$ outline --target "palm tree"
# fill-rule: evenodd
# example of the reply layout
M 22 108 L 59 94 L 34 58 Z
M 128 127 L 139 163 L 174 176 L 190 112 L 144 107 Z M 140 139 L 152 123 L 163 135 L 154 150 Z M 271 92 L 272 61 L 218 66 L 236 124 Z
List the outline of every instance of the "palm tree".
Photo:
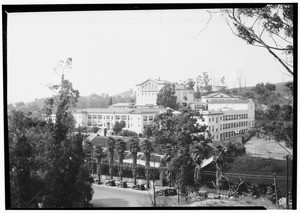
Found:
M 109 171 L 111 178 L 112 179 L 113 179 L 113 175 L 112 171 L 113 167 L 114 156 L 115 144 L 115 139 L 111 137 L 109 137 L 107 143 L 108 153 L 109 157 L 108 155 L 109 159 L 108 158 L 109 163 Z
M 84 148 L 87 155 L 89 154 L 87 153 L 90 153 L 90 157 L 86 159 L 87 161 L 91 162 L 91 174 L 93 174 L 93 157 L 92 159 L 93 155 L 93 146 L 92 142 L 91 142 L 87 139 L 86 138 Z
M 130 147 L 130 151 L 131 153 L 133 158 L 132 173 L 134 177 L 134 185 L 136 185 L 136 180 L 137 172 L 136 174 L 137 166 L 137 153 L 140 151 L 139 140 L 137 137 L 132 137 L 129 139 Z
M 102 146 L 98 144 L 96 147 L 95 151 L 94 156 L 97 160 L 97 169 L 98 179 L 100 182 L 101 168 L 101 162 L 102 158 L 106 157 L 106 155 L 103 150 Z
M 124 153 L 126 149 L 126 144 L 124 140 L 122 139 L 117 139 L 116 144 L 116 149 L 118 156 L 118 170 L 120 178 L 122 181 L 123 169 L 123 165 Z
M 149 190 L 150 186 L 150 158 L 151 154 L 153 151 L 153 147 L 152 142 L 148 139 L 144 139 L 142 142 L 142 149 L 144 153 L 145 159 L 145 173 L 147 180 L 147 187 Z

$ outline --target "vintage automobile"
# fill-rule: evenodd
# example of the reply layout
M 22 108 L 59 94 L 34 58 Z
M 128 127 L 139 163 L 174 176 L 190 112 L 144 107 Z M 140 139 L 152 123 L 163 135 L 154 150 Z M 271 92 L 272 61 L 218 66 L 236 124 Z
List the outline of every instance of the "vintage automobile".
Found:
M 177 192 L 175 188 L 168 188 L 164 189 L 160 189 L 157 191 L 156 192 L 157 195 L 164 196 L 170 196 L 177 195 Z
M 134 185 L 132 188 L 132 189 L 139 190 L 146 190 L 145 185 L 143 184 L 136 184 L 138 185 Z
M 119 187 L 123 188 L 127 188 L 127 181 L 121 181 L 116 185 Z
M 105 185 L 110 186 L 116 186 L 115 180 L 109 180 L 109 181 L 105 183 Z

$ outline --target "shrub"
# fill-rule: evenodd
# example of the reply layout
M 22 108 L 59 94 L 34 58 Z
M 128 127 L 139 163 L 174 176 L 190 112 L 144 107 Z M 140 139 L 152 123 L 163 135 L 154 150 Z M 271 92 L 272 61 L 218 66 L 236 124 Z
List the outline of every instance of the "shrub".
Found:
M 132 131 L 128 130 L 124 130 L 118 135 L 122 136 L 129 137 L 137 136 L 138 134 Z

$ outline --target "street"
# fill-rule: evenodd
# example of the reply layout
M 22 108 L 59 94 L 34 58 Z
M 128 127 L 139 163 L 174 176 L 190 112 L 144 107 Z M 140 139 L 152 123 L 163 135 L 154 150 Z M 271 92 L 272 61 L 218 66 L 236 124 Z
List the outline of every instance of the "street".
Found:
M 137 191 L 130 188 L 122 189 L 124 188 L 113 187 L 102 185 L 93 184 L 94 193 L 93 198 L 91 202 L 94 206 L 95 207 L 140 207 L 149 206 L 150 202 L 150 192 L 146 191 Z

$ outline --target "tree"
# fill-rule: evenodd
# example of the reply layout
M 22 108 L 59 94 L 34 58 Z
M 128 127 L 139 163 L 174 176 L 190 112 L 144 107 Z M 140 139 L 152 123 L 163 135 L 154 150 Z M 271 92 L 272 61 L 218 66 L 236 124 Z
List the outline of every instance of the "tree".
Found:
M 92 132 L 96 134 L 97 132 L 98 134 L 99 128 L 97 127 L 93 127 L 92 130 Z
M 131 137 L 128 142 L 129 142 L 130 146 L 130 151 L 133 159 L 132 166 L 132 172 L 134 179 L 134 185 L 136 185 L 137 171 L 137 153 L 140 151 L 139 140 L 137 137 Z
M 167 107 L 169 107 L 173 109 L 177 109 L 177 97 L 175 95 L 175 85 L 173 84 L 166 84 L 159 92 L 157 96 L 157 99 L 156 104 L 160 106 Z
M 150 187 L 150 160 L 151 154 L 153 151 L 153 146 L 152 142 L 148 139 L 144 139 L 142 142 L 142 149 L 144 153 L 145 161 L 145 173 L 147 180 L 147 189 L 151 188 Z
M 10 196 L 9 200 L 11 200 L 10 207 L 15 208 L 37 208 L 39 195 L 44 189 L 46 185 L 43 177 L 39 174 L 44 172 L 46 162 L 43 157 L 44 149 L 44 142 L 49 139 L 50 135 L 46 132 L 51 126 L 40 120 L 29 118 L 24 112 L 12 110 L 8 116 L 8 134 L 9 156 L 9 164 Z
M 46 149 L 46 159 L 48 163 L 45 179 L 47 183 L 47 187 L 43 194 L 43 207 L 50 208 L 70 208 L 87 207 L 91 198 L 92 190 L 89 176 L 83 175 L 86 171 L 84 165 L 84 154 L 82 145 L 83 137 L 79 131 L 79 134 L 74 134 L 75 122 L 71 111 L 75 108 L 79 95 L 78 90 L 73 89 L 72 83 L 65 79 L 62 73 L 61 82 L 59 85 L 54 85 L 49 88 L 57 94 L 53 99 L 53 101 L 45 101 L 47 115 L 52 114 L 51 110 L 55 111 L 56 117 L 56 122 L 51 133 L 51 140 L 48 141 Z M 70 64 L 70 58 L 65 63 L 66 65 Z
M 114 159 L 115 143 L 115 139 L 111 137 L 109 137 L 107 141 L 108 155 L 109 159 L 108 157 L 109 165 L 109 171 L 111 178 L 112 180 L 113 178 L 113 174 L 112 172 Z
M 104 158 L 106 157 L 106 155 L 103 150 L 102 146 L 98 144 L 99 145 L 96 145 L 94 156 L 97 160 L 97 169 L 98 179 L 100 183 L 101 168 L 102 170 L 101 165 L 102 158 Z
M 113 104 L 112 99 L 112 98 L 111 96 L 108 104 L 110 106 Z
M 143 134 L 145 137 L 150 138 L 153 134 L 153 127 L 150 123 L 149 125 L 145 125 L 144 127 Z
M 249 44 L 255 46 L 265 48 L 286 70 L 289 74 L 293 75 L 293 22 L 294 4 L 269 4 L 264 7 L 258 8 L 247 8 L 225 9 L 221 9 L 222 13 L 225 15 L 228 26 L 232 29 L 233 34 L 244 40 Z
M 192 80 L 191 78 L 186 81 L 188 82 L 185 82 L 185 86 L 186 85 L 188 89 L 194 89 L 194 87 L 196 83 L 193 79 Z
M 176 181 L 179 189 L 182 195 L 187 195 L 188 188 L 194 186 L 194 175 L 195 167 L 200 164 L 205 155 L 204 154 L 207 148 L 204 144 L 201 147 L 203 154 L 196 150 L 194 146 L 198 143 L 199 144 L 203 143 L 202 139 L 199 135 L 203 134 L 206 128 L 207 127 L 202 127 L 197 124 L 197 120 L 200 116 L 199 111 L 195 111 L 188 109 L 180 109 L 180 113 L 175 115 L 171 110 L 157 115 L 154 121 L 154 139 L 156 147 L 163 149 L 164 155 L 164 160 L 168 169 L 168 175 L 171 183 L 173 177 Z
M 126 125 L 126 122 L 125 121 L 121 121 L 121 122 L 116 121 L 113 127 L 113 130 L 116 135 L 119 134 Z
M 16 108 L 21 108 L 19 107 L 25 106 L 25 103 L 21 101 L 16 103 L 15 104 Z
M 203 72 L 202 75 L 201 77 L 201 75 L 197 77 L 197 93 L 199 90 L 199 92 L 204 89 L 206 92 L 210 92 L 212 90 L 211 79 L 208 74 L 207 72 Z
M 256 127 L 259 131 L 260 132 L 272 138 L 277 142 L 285 141 L 287 147 L 292 149 L 293 147 L 293 136 L 294 132 L 293 125 L 293 106 L 290 104 L 284 104 L 282 105 L 276 104 L 271 106 L 265 111 L 261 111 L 256 115 L 258 115 L 256 121 Z M 280 143 L 277 144 L 281 145 Z M 287 152 L 289 153 L 288 149 Z
M 221 179 L 225 178 L 227 181 L 229 186 L 230 186 L 230 182 L 228 178 L 223 175 L 224 170 L 228 169 L 230 164 L 231 163 L 232 163 L 237 156 L 245 154 L 245 149 L 243 146 L 239 146 L 231 142 L 230 142 L 224 147 L 220 145 L 216 147 L 214 147 L 214 153 L 213 158 L 216 169 L 216 181 L 215 183 L 213 182 L 214 185 L 220 194 L 222 194 L 220 190 L 220 183 Z M 237 194 L 238 188 L 234 193 L 230 193 L 231 190 L 229 190 L 229 196 L 233 196 L 236 192 Z M 241 180 L 240 184 L 237 186 L 239 187 L 245 182 Z
M 122 181 L 123 169 L 123 165 L 124 153 L 126 149 L 126 144 L 124 140 L 119 138 L 119 139 L 116 140 L 116 148 L 115 148 L 117 152 L 118 156 L 118 170 L 120 178 Z

